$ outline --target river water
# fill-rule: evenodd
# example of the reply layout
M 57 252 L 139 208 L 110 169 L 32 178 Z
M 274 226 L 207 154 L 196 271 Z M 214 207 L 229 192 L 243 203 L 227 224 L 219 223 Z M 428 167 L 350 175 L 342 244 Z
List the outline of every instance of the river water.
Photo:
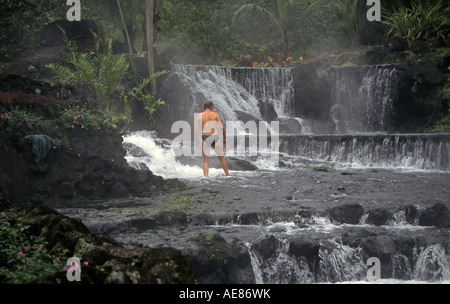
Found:
M 220 235 L 230 244 L 248 253 L 252 282 L 284 284 L 315 283 L 368 283 L 368 254 L 381 259 L 381 277 L 372 283 L 450 283 L 450 230 L 446 227 L 420 225 L 420 214 L 438 202 L 450 209 L 450 134 L 388 134 L 385 129 L 390 127 L 390 108 L 396 97 L 395 89 L 398 79 L 396 66 L 381 66 L 334 70 L 334 77 L 342 81 L 333 87 L 334 104 L 329 115 L 334 127 L 326 129 L 318 128 L 317 122 L 293 116 L 293 81 L 289 69 L 231 69 L 220 67 L 175 66 L 167 82 L 181 85 L 182 96 L 177 95 L 166 105 L 172 120 L 191 120 L 205 99 L 213 99 L 225 122 L 245 118 L 266 121 L 269 114 L 275 115 L 282 126 L 276 147 L 238 154 L 228 149 L 226 156 L 232 177 L 228 179 L 212 153 L 208 179 L 203 177 L 202 156 L 175 156 L 171 140 L 158 137 L 157 133 L 144 130 L 126 134 L 123 143 L 129 165 L 139 170 L 148 170 L 166 179 L 180 179 L 188 188 L 178 193 L 142 198 L 134 198 L 62 208 L 59 212 L 81 219 L 92 232 L 108 233 L 128 247 L 173 247 L 187 254 L 198 255 L 198 247 L 194 240 L 201 236 Z M 365 210 L 356 223 L 337 222 L 330 217 L 330 209 L 348 204 L 357 204 Z M 385 223 L 376 225 L 368 222 L 371 210 L 387 210 L 391 216 Z M 295 248 L 305 242 L 317 249 L 312 256 Z M 159 220 L 162 214 L 181 215 L 181 221 L 165 217 L 167 224 Z M 358 101 L 366 99 L 368 107 L 358 107 Z M 233 276 L 230 283 L 243 283 Z M 168 87 L 167 94 L 180 90 Z M 360 118 L 350 125 L 350 117 Z M 416 211 L 412 217 L 408 210 Z M 319 133 L 319 129 L 330 133 Z
M 178 178 L 189 187 L 182 195 L 194 197 L 194 201 L 176 205 L 176 210 L 187 214 L 189 224 L 177 228 L 177 222 L 171 226 L 145 227 L 145 221 L 154 218 L 156 213 L 174 209 L 167 201 L 159 202 L 154 198 L 135 198 L 125 201 L 104 202 L 101 207 L 67 208 L 61 212 L 81 219 L 93 232 L 106 232 L 130 248 L 138 246 L 161 247 L 173 247 L 190 254 L 195 251 L 191 240 L 201 235 L 213 235 L 218 233 L 231 243 L 236 240 L 248 250 L 256 283 L 294 284 L 313 283 L 370 283 L 366 277 L 368 268 L 361 247 L 352 245 L 351 240 L 366 234 L 392 238 L 393 242 L 401 242 L 405 238 L 416 243 L 408 254 L 399 249 L 391 252 L 389 274 L 371 283 L 450 283 L 449 229 L 419 225 L 417 219 L 407 221 L 403 206 L 414 205 L 420 212 L 432 203 L 440 202 L 449 206 L 450 172 L 418 169 L 412 166 L 394 167 L 341 163 L 329 166 L 329 162 L 281 154 L 276 164 L 271 158 L 258 157 L 242 158 L 254 165 L 257 170 L 231 170 L 232 178 L 226 178 L 219 164 L 212 159 L 209 178 L 204 178 L 200 158 L 175 157 L 169 140 L 158 138 L 154 132 L 141 131 L 124 135 L 124 146 L 127 150 L 126 159 L 130 165 L 141 170 L 149 169 L 155 174 L 168 178 Z M 356 224 L 335 223 L 324 210 L 346 203 L 358 203 L 364 207 L 365 213 Z M 307 262 L 292 254 L 289 247 L 298 239 L 316 241 L 320 243 L 317 269 L 313 271 L 307 266 Z M 367 211 L 376 208 L 385 208 L 392 211 L 393 217 L 383 225 L 367 224 Z M 267 240 L 269 235 L 276 239 L 276 248 L 267 256 L 258 251 L 258 244 Z

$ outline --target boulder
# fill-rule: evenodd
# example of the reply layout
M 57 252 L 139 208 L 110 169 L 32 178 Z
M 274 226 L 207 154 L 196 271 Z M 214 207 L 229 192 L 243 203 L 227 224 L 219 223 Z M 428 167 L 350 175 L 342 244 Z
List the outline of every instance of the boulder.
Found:
M 257 212 L 248 212 L 250 213 L 245 213 L 240 215 L 238 218 L 239 224 L 244 225 L 253 225 L 258 224 L 259 220 L 259 216 Z
M 417 207 L 411 204 L 410 205 L 406 205 L 401 207 L 399 210 L 399 211 L 403 212 L 405 216 L 405 220 L 410 224 L 415 224 L 416 219 L 418 214 Z
M 255 283 L 254 276 L 248 251 L 246 247 L 238 241 L 228 242 L 218 233 L 205 235 L 201 232 L 198 236 L 188 240 L 192 247 L 184 250 L 187 255 L 194 256 L 195 276 L 199 284 L 227 284 L 235 282 L 239 282 L 245 284 L 251 284 Z
M 318 240 L 311 238 L 296 237 L 289 240 L 289 250 L 288 248 L 289 253 L 297 257 L 305 257 L 309 265 L 311 270 L 313 269 L 314 265 L 318 265 L 319 259 L 319 254 L 320 244 Z
M 393 219 L 393 217 L 392 213 L 384 208 L 379 208 L 372 210 L 368 211 L 367 223 L 370 224 L 376 225 L 378 226 L 387 224 L 388 221 Z
M 432 206 L 427 208 L 421 212 L 418 219 L 419 225 L 426 226 L 446 227 L 450 227 L 450 212 L 446 206 L 442 203 L 437 203 Z
M 374 236 L 368 237 L 362 240 L 360 245 L 363 251 L 364 261 L 371 257 L 377 258 L 380 260 L 381 272 L 381 278 L 388 278 L 392 277 L 392 271 L 393 267 L 392 258 L 397 252 L 396 244 L 393 238 L 387 235 L 378 235 Z
M 266 260 L 270 258 L 276 257 L 277 251 L 281 246 L 281 242 L 276 238 L 272 235 L 270 235 L 256 242 L 252 245 L 252 249 L 255 253 L 259 255 L 262 260 Z
M 354 224 L 358 224 L 364 211 L 363 207 L 359 204 L 351 203 L 352 204 L 348 204 L 337 206 L 333 208 L 329 211 L 330 217 L 331 220 L 339 223 Z

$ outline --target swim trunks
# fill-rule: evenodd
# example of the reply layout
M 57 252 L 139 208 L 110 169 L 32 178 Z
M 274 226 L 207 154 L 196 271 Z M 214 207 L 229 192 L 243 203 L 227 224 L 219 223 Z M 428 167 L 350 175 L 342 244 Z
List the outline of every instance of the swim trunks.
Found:
M 213 149 L 215 149 L 215 145 L 217 140 L 219 139 L 217 135 L 202 135 L 202 139 L 205 143 L 210 145 Z

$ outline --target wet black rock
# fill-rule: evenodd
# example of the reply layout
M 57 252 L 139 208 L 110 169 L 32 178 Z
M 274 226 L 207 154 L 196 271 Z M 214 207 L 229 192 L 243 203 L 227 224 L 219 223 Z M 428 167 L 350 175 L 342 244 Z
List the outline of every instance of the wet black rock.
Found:
M 326 115 L 331 105 L 330 104 L 332 89 L 331 80 L 329 76 L 331 66 L 331 62 L 329 56 L 322 56 L 306 62 L 300 65 L 294 69 L 293 74 L 295 81 L 295 110 L 296 116 L 305 118 L 322 120 L 327 118 Z
M 290 240 L 289 245 L 289 253 L 297 257 L 302 256 L 306 258 L 311 269 L 313 269 L 313 266 L 318 264 L 319 260 L 319 254 L 320 244 L 318 239 L 298 237 Z
M 160 211 L 155 217 L 155 221 L 156 225 L 161 226 L 182 226 L 186 226 L 187 224 L 187 214 L 181 211 Z
M 410 224 L 415 224 L 416 219 L 418 214 L 417 207 L 413 205 L 405 205 L 400 208 L 400 211 L 404 212 L 406 222 Z
M 245 284 L 255 284 L 253 271 L 251 266 L 250 255 L 244 245 L 237 241 L 229 243 L 219 234 L 200 234 L 188 241 L 194 246 L 183 251 L 187 254 L 194 256 L 195 276 L 199 284 L 228 284 L 238 282 Z
M 379 208 L 372 210 L 368 211 L 367 223 L 369 224 L 378 225 L 376 226 L 384 225 L 388 223 L 388 221 L 393 219 L 393 217 L 392 213 L 388 210 L 384 208 Z
M 281 247 L 281 242 L 276 238 L 272 235 L 270 235 L 256 242 L 252 245 L 252 250 L 253 250 L 264 260 L 271 258 L 273 258 L 277 253 L 277 249 Z
M 426 226 L 446 227 L 450 227 L 450 212 L 446 206 L 442 203 L 438 203 L 430 207 L 428 207 L 420 213 L 419 218 L 419 225 Z
M 339 223 L 354 224 L 358 224 L 360 221 L 362 214 L 363 216 L 364 211 L 363 207 L 359 204 L 351 203 L 352 204 L 348 204 L 337 206 L 333 208 L 329 211 L 331 220 Z
M 392 273 L 392 261 L 391 257 L 396 254 L 397 251 L 395 242 L 393 238 L 386 235 L 376 235 L 376 236 L 364 238 L 361 243 L 361 247 L 362 247 L 366 257 L 366 261 L 370 257 L 375 257 L 380 260 L 381 272 L 381 277 L 386 278 L 391 277 Z
M 238 220 L 241 225 L 247 225 L 258 224 L 259 220 L 259 218 L 258 213 L 254 212 L 249 212 L 251 213 L 247 213 L 241 214 L 238 218 Z M 234 198 L 232 199 L 239 200 L 240 200 L 240 198 Z

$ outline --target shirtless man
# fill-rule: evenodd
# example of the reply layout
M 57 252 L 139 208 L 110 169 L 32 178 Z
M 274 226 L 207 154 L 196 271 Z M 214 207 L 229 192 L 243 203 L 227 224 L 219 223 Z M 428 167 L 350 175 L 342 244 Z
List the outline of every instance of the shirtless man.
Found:
M 209 167 L 209 154 L 210 148 L 213 148 L 216 153 L 224 171 L 226 176 L 230 176 L 226 160 L 223 155 L 223 149 L 222 144 L 219 140 L 219 135 L 217 129 L 217 124 L 223 131 L 223 146 L 226 146 L 226 135 L 225 128 L 220 117 L 218 113 L 213 112 L 214 105 L 210 100 L 206 100 L 204 106 L 204 111 L 197 116 L 195 121 L 194 132 L 197 132 L 201 122 L 202 132 L 202 144 L 203 166 L 203 172 L 205 177 L 208 177 Z

